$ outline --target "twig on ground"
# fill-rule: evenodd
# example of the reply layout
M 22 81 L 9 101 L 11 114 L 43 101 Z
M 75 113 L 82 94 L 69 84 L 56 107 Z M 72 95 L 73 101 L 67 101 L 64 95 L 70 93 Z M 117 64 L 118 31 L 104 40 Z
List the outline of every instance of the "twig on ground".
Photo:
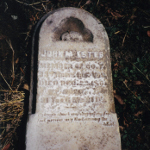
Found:
M 87 0 L 85 4 L 79 8 L 82 8 L 86 5 L 88 5 L 92 3 L 92 1 L 91 0 Z
M 125 35 L 122 42 L 122 48 L 124 45 L 125 39 L 127 35 L 129 28 L 129 24 L 128 27 L 126 31 Z
M 144 26 L 142 25 L 143 28 L 150 28 L 150 26 Z
M 146 105 L 145 104 L 134 92 L 130 90 L 130 89 L 127 85 L 126 79 L 124 82 L 123 80 L 123 82 L 126 87 L 137 99 L 143 103 L 148 110 L 150 110 L 150 108 Z
M 45 11 L 46 12 L 47 12 L 47 8 L 45 7 L 43 3 L 42 2 L 42 6 Z
M 133 8 L 133 10 L 129 20 L 128 21 L 128 27 L 126 31 L 125 35 L 122 42 L 122 48 L 124 45 L 125 39 L 127 35 L 130 25 L 133 25 L 129 23 L 131 22 L 130 21 L 133 17 L 137 9 L 138 8 Z
M 12 88 L 11 87 L 6 80 L 0 70 L 0 74 L 3 79 L 10 89 L 12 92 Z
M 97 2 L 97 6 L 99 4 L 99 0 Z
M 82 1 L 82 0 L 78 3 L 78 7 L 79 7 Z
M 147 15 L 150 16 L 150 14 L 144 10 L 138 7 L 137 6 L 138 9 Z
M 4 89 L 2 85 L 0 83 L 0 88 L 3 89 Z
M 30 6 L 33 8 L 38 11 L 43 11 L 33 6 Z
M 22 83 L 22 82 L 24 78 L 22 75 L 20 78 L 20 82 L 17 86 L 16 90 L 18 91 L 19 88 Z
M 44 1 L 32 3 L 30 4 L 22 2 L 18 0 L 14 0 L 17 2 L 24 5 L 29 6 L 37 5 L 45 2 L 46 3 L 49 1 Z
M 30 35 L 30 32 L 31 30 L 27 32 L 26 35 L 25 42 L 27 40 Z
M 48 3 L 48 1 L 44 1 L 32 3 L 30 4 L 22 2 L 18 0 L 14 0 L 17 2 L 26 6 L 29 6 L 38 11 L 42 11 L 42 10 L 35 7 L 33 6 L 36 5 L 46 2 L 44 3 Z
M 13 82 L 15 78 L 14 64 L 14 56 L 15 52 L 13 48 L 10 40 L 6 40 L 13 53 L 12 58 L 12 76 L 13 80 L 12 83 L 13 86 Z
M 150 82 L 149 78 L 141 71 L 140 70 L 140 69 L 136 67 L 133 63 L 131 63 L 143 76 Z M 149 86 L 150 88 L 150 85 L 148 85 Z

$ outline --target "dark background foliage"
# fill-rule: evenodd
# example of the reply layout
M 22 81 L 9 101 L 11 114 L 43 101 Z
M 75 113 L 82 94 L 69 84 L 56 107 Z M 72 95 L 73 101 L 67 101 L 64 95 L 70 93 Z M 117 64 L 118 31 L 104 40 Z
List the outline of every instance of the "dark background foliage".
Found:
M 150 150 L 150 70 L 150 5 L 150 0 L 121 0 L 123 1 L 115 0 L 42 0 L 2 0 L 0 3 L 0 71 L 13 90 L 17 90 L 28 89 L 30 73 L 30 61 L 32 36 L 35 26 L 42 16 L 48 12 L 63 7 L 75 7 L 87 10 L 99 19 L 104 26 L 108 34 L 110 42 L 111 54 L 112 72 L 113 76 L 114 96 L 120 129 L 122 142 L 122 150 Z M 0 89 L 8 90 L 8 86 L 0 75 Z M 14 138 L 14 143 L 17 142 L 17 138 Z

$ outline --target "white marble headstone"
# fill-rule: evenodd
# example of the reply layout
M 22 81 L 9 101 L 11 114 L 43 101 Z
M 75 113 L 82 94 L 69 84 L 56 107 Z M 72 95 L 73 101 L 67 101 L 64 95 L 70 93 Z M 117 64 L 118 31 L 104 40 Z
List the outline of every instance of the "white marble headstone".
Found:
M 29 150 L 121 150 L 121 145 L 119 129 L 117 117 L 115 111 L 113 95 L 110 58 L 110 52 L 108 36 L 101 22 L 89 13 L 82 9 L 72 8 L 63 8 L 52 12 L 47 16 L 40 27 L 38 53 L 38 72 L 36 108 L 35 114 L 29 115 L 29 120 L 27 125 L 26 144 L 26 149 Z

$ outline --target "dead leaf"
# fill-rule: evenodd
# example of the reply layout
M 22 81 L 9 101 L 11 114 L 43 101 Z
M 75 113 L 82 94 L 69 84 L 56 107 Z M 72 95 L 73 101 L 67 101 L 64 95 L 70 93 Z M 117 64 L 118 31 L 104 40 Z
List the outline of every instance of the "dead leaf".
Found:
M 120 14 L 111 10 L 109 7 L 107 11 L 108 13 L 112 13 L 111 14 L 114 18 L 116 21 L 119 17 L 120 18 L 124 16 Z
M 21 72 L 25 75 L 25 74 L 22 68 L 20 67 Z
M 10 148 L 11 144 L 10 143 L 6 145 L 2 150 L 8 150 Z
M 124 127 L 123 126 L 119 126 L 120 130 L 123 131 L 124 129 Z
M 0 40 L 6 39 L 6 36 L 2 35 L 0 35 Z
M 137 17 L 138 16 L 136 16 L 133 14 L 130 19 L 133 19 Z
M 137 9 L 136 7 L 134 8 L 133 9 L 133 13 L 135 13 Z
M 109 26 L 111 26 L 109 19 L 107 17 L 106 21 L 108 22 Z
M 113 93 L 116 94 L 116 90 L 113 90 Z
M 121 97 L 122 96 L 120 96 L 116 94 L 114 94 L 114 96 L 122 106 L 123 105 L 125 104 Z
M 134 85 L 141 85 L 144 84 L 140 81 L 133 81 Z
M 86 1 L 85 5 L 88 5 L 92 3 L 91 0 L 87 0 L 89 1 Z
M 114 52 L 114 55 L 116 59 L 117 61 L 119 57 L 120 59 L 120 53 L 116 52 Z M 117 68 L 119 66 L 118 64 Z
M 139 133 L 136 140 L 140 143 L 142 142 L 142 139 L 140 134 Z
M 135 23 L 135 21 L 132 21 L 131 25 Z
M 118 67 L 118 62 L 114 64 L 114 67 Z
M 137 117 L 138 117 L 138 116 L 143 114 L 143 111 L 139 111 L 135 114 L 133 115 Z
M 113 15 L 119 18 L 123 17 L 124 16 L 116 12 L 113 12 Z
M 113 34 L 117 34 L 121 32 L 119 31 L 118 31 Z
M 11 126 L 11 124 L 7 124 L 6 131 L 7 132 L 10 130 Z
M 129 127 L 129 123 L 128 125 L 124 119 L 124 125 L 128 127 Z
M 127 23 L 128 24 L 129 24 L 131 20 L 129 19 Z
M 150 37 L 150 30 L 148 30 L 147 33 L 148 37 Z
M 136 91 L 134 92 L 133 92 L 136 97 L 137 97 L 137 91 Z
M 15 62 L 16 65 L 19 61 L 19 58 L 17 58 Z
M 29 91 L 29 85 L 28 84 L 24 84 L 23 89 L 24 87 L 24 89 Z
M 124 83 L 127 83 L 129 81 L 125 79 Z
M 92 3 L 92 1 L 91 0 L 87 0 L 85 4 L 82 6 L 80 7 L 82 8 L 86 5 L 88 5 Z
M 107 8 L 107 12 L 110 13 L 112 12 L 111 8 L 109 8 L 105 7 L 106 10 Z

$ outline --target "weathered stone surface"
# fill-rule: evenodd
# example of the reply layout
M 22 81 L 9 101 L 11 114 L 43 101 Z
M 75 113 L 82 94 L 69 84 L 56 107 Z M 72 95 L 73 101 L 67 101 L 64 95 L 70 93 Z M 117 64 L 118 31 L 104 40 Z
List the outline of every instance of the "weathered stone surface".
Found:
M 41 26 L 39 36 L 38 63 L 38 80 L 36 106 L 36 113 L 29 116 L 29 119 L 27 127 L 27 150 L 121 150 L 120 136 L 117 118 L 115 111 L 112 90 L 112 83 L 110 59 L 109 41 L 105 29 L 99 20 L 84 10 L 75 8 L 62 8 L 50 13 L 44 20 Z

